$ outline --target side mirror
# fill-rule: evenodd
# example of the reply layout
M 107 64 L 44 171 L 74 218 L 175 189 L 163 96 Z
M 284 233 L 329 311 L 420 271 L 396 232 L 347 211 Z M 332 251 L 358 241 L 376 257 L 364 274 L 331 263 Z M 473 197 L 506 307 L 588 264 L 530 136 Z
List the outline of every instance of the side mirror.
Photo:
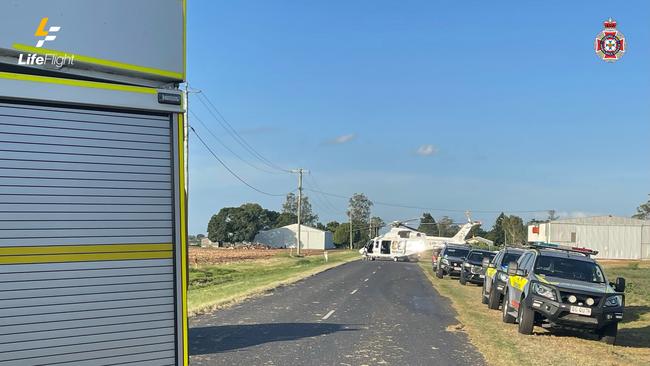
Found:
M 486 257 L 484 257 L 482 261 L 482 266 L 483 268 L 487 268 L 488 267 L 490 263 L 490 259 Z
M 508 264 L 508 268 L 507 271 L 508 275 L 517 275 L 518 266 L 517 262 L 511 262 Z
M 525 277 L 527 275 L 527 271 L 524 269 L 517 269 L 516 272 L 516 276 L 520 276 Z
M 496 268 L 495 264 L 493 263 L 489 263 L 488 266 L 488 268 Z
M 626 286 L 626 282 L 625 278 L 619 277 L 618 276 L 615 280 L 614 287 L 613 285 L 614 289 L 618 292 L 624 292 Z

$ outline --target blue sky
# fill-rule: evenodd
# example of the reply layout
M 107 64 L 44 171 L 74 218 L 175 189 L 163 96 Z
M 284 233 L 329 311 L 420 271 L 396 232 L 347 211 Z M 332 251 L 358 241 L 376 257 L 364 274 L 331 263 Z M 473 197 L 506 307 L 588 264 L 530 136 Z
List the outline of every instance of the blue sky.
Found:
M 273 163 L 286 168 L 303 167 L 313 172 L 304 185 L 342 195 L 363 192 L 372 200 L 433 208 L 513 211 L 555 209 L 563 216 L 609 214 L 630 216 L 650 192 L 650 3 L 598 1 L 493 2 L 477 1 L 190 1 L 188 11 L 188 77 L 191 87 L 202 90 L 246 141 Z M 223 207 L 256 201 L 266 208 L 279 210 L 284 199 L 257 194 L 228 174 L 192 136 L 190 147 L 190 233 L 205 232 L 209 217 Z M 272 193 L 285 193 L 296 188 L 296 177 L 286 174 L 270 174 L 248 166 L 216 142 L 190 115 L 190 122 L 225 162 L 250 184 Z M 618 21 L 618 29 L 625 34 L 629 49 L 622 60 L 610 65 L 598 59 L 593 50 L 594 39 L 609 16 Z M 216 122 L 194 95 L 189 106 L 231 149 L 251 163 L 263 167 Z M 309 195 L 320 221 L 344 220 L 345 200 Z M 387 221 L 419 217 L 423 211 L 376 205 L 372 212 Z M 496 214 L 475 212 L 474 217 L 491 227 Z M 435 218 L 446 214 L 459 221 L 463 213 L 431 211 Z

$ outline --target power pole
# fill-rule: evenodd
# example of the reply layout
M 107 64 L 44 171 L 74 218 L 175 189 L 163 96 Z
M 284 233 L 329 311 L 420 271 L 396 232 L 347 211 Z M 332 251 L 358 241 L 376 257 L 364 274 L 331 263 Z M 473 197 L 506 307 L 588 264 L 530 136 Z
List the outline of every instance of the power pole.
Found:
M 353 239 L 352 224 L 352 220 L 351 211 L 352 210 L 348 211 L 349 219 L 349 226 L 350 242 L 349 247 L 350 245 L 350 249 L 353 249 Z
M 302 203 L 302 196 L 303 186 L 302 188 L 303 173 L 308 173 L 309 171 L 302 168 L 292 170 L 292 172 L 298 174 L 298 186 L 297 219 L 297 241 L 296 246 L 297 252 L 297 256 L 301 256 L 301 225 Z

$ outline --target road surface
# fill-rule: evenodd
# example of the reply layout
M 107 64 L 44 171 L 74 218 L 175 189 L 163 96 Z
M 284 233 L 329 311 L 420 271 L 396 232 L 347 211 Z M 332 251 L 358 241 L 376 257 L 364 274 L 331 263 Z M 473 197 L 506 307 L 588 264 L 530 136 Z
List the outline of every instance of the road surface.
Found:
M 482 365 L 484 360 L 462 332 L 446 330 L 457 323 L 449 302 L 435 291 L 416 263 L 376 261 L 357 261 L 340 266 L 286 287 L 282 287 L 264 296 L 248 300 L 230 308 L 198 316 L 191 320 L 190 339 L 190 365 L 198 365 L 436 365 Z

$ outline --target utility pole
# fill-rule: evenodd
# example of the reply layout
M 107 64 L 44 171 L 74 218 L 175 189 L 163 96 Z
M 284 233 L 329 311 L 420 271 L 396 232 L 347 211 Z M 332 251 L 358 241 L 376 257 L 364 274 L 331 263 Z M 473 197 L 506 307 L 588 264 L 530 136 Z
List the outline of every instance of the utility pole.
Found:
M 297 214 L 297 241 L 296 246 L 297 252 L 297 256 L 301 256 L 301 226 L 302 204 L 302 193 L 303 189 L 302 185 L 303 177 L 303 173 L 308 173 L 309 171 L 302 168 L 298 168 L 291 171 L 298 174 L 298 191 Z
M 348 211 L 349 221 L 349 229 L 350 239 L 350 243 L 349 245 L 350 249 L 353 249 L 353 238 L 352 223 L 352 219 L 351 210 Z

